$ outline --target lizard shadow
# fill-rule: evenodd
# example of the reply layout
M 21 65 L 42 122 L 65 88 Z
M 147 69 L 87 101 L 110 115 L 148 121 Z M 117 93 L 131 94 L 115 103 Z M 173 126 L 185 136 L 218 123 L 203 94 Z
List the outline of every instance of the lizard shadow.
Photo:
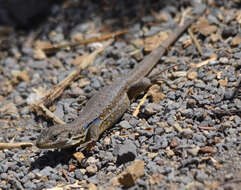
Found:
M 73 153 L 76 152 L 74 147 L 70 149 L 58 150 L 51 151 L 51 150 L 46 151 L 43 155 L 39 156 L 35 161 L 31 163 L 31 167 L 30 170 L 39 169 L 41 170 L 47 166 L 54 168 L 58 165 L 60 164 L 63 165 L 68 165 L 70 160 L 73 158 Z

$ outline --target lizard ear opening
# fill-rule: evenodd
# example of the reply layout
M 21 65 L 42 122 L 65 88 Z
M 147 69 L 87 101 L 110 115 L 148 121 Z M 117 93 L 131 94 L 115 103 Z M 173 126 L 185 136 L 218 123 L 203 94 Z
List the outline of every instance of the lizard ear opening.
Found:
M 87 132 L 89 128 L 95 126 L 93 125 L 98 125 L 100 121 L 100 120 L 98 117 L 92 121 L 88 123 L 81 129 L 83 133 L 84 132 Z

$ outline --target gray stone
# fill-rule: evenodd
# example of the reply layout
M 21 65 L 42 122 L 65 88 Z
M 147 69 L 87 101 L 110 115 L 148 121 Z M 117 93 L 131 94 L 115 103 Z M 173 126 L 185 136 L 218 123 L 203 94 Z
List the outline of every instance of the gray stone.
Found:
M 195 178 L 196 178 L 196 180 L 200 181 L 198 182 L 203 182 L 208 179 L 208 175 L 203 171 L 201 170 L 197 170 Z
M 8 179 L 8 177 L 7 173 L 1 173 L 0 175 L 1 179 L 4 179 L 2 180 L 7 179 Z
M 160 173 L 161 169 L 161 167 L 154 162 L 153 161 L 149 161 L 146 166 L 148 168 L 151 174 L 152 173 Z
M 227 57 L 222 57 L 219 59 L 220 63 L 225 64 L 227 64 L 229 61 Z
M 192 132 L 194 131 L 189 128 L 186 128 L 182 130 L 182 133 L 181 133 L 183 137 L 188 138 L 192 138 L 194 132 Z
M 29 181 L 25 183 L 24 182 L 24 187 L 27 189 L 36 189 L 36 185 L 30 181 Z
M 153 103 L 149 103 L 145 108 L 144 114 L 145 113 L 147 115 L 152 115 L 156 113 L 161 111 L 161 109 L 162 109 L 160 105 Z
M 166 136 L 156 136 L 152 139 L 155 139 L 152 141 L 154 141 L 152 146 L 149 147 L 150 151 L 159 151 L 160 149 L 164 149 L 168 146 L 168 142 L 166 138 L 164 137 Z
M 128 140 L 127 140 L 123 143 L 125 144 L 117 144 L 114 148 L 114 154 L 117 155 L 117 164 L 118 164 L 127 163 L 125 162 L 133 161 L 136 157 L 137 153 L 136 146 L 132 141 Z
M 239 59 L 241 59 L 241 52 L 236 53 L 234 54 L 234 58 Z
M 92 87 L 97 90 L 98 89 L 101 87 L 101 83 L 99 82 L 100 81 L 94 78 L 93 80 L 92 78 L 91 87 Z
M 116 166 L 108 166 L 107 169 L 107 171 L 112 172 L 116 171 Z
M 96 174 L 96 173 L 98 170 L 97 166 L 94 164 L 90 164 L 86 169 L 86 170 L 89 175 L 93 175 Z
M 81 181 L 83 179 L 83 175 L 81 171 L 78 169 L 76 170 L 75 171 L 75 177 L 79 180 Z
M 41 174 L 43 176 L 48 176 L 53 172 L 53 168 L 52 168 L 48 166 L 44 168 L 45 169 L 40 170 L 39 174 Z
M 110 152 L 105 151 L 101 151 L 100 150 L 99 155 L 102 160 L 105 160 L 109 162 L 113 162 L 115 160 L 112 153 Z
M 206 141 L 206 137 L 205 136 L 201 134 L 196 134 L 196 132 L 193 136 L 193 140 L 197 142 L 205 143 Z
M 133 127 L 129 124 L 129 122 L 125 120 L 123 121 L 122 121 L 119 123 L 120 127 L 125 128 L 123 129 L 128 129 Z
M 5 160 L 5 154 L 2 152 L 0 152 L 0 159 L 1 161 Z M 1 169 L 0 168 L 0 170 L 1 170 Z M 0 171 L 0 173 L 1 173 L 1 172 Z
M 154 130 L 137 130 L 138 133 L 143 136 L 150 137 L 152 136 L 154 132 L 152 131 Z

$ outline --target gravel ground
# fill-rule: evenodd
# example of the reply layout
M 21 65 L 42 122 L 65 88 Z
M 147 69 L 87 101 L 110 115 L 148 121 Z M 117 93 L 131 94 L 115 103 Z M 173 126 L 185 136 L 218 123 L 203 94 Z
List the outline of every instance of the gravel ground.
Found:
M 209 0 L 204 2 L 208 8 L 201 25 L 196 24 L 193 30 L 203 51 L 202 56 L 186 32 L 168 51 L 154 70 L 166 68 L 166 64 L 183 63 L 164 74 L 160 82 L 152 87 L 152 91 L 143 104 L 137 117 L 132 114 L 143 97 L 143 93 L 133 102 L 128 110 L 117 124 L 103 134 L 92 150 L 83 152 L 85 158 L 79 162 L 76 158 L 76 150 L 39 150 L 35 146 L 22 149 L 0 150 L 0 189 L 48 189 L 62 184 L 61 188 L 72 189 L 88 188 L 119 189 L 239 189 L 241 182 L 241 129 L 240 122 L 241 104 L 239 87 L 241 60 L 241 20 L 240 1 L 219 1 Z M 43 41 L 55 44 L 70 41 L 80 37 L 88 38 L 97 33 L 101 34 L 128 28 L 129 34 L 116 39 L 114 43 L 97 56 L 93 64 L 82 72 L 83 77 L 73 82 L 50 107 L 54 114 L 67 123 L 78 117 L 78 113 L 86 100 L 90 98 L 95 92 L 111 82 L 119 75 L 132 69 L 146 53 L 143 43 L 138 46 L 133 44 L 160 32 L 174 29 L 176 21 L 180 21 L 183 11 L 194 6 L 197 12 L 194 2 L 191 6 L 189 1 L 162 0 L 108 1 L 84 1 L 68 1 L 63 4 L 51 5 L 48 16 L 42 22 L 28 30 L 15 30 L 10 32 L 0 33 L 0 102 L 0 142 L 35 142 L 42 128 L 51 127 L 53 121 L 31 111 L 28 103 L 35 97 L 35 88 L 40 92 L 45 92 L 62 80 L 75 68 L 74 61 L 79 56 L 91 52 L 100 46 L 100 42 L 68 49 L 63 49 L 54 54 L 47 57 L 37 57 L 34 48 L 35 41 Z M 125 180 L 115 185 L 115 179 L 121 175 Z M 131 181 L 133 171 L 140 176 Z M 132 55 L 136 50 L 140 50 L 138 54 Z M 124 170 L 130 175 L 123 175 Z

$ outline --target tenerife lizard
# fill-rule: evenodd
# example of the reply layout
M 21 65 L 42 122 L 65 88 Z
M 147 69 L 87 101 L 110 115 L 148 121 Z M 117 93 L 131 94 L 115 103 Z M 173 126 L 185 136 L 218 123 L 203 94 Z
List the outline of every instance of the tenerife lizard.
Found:
M 86 105 L 81 111 L 78 118 L 74 121 L 72 123 L 55 125 L 47 129 L 43 129 L 37 141 L 36 146 L 43 149 L 52 148 L 67 148 L 75 146 L 79 146 L 80 150 L 84 149 L 91 143 L 97 141 L 100 135 L 118 121 L 128 108 L 130 104 L 130 99 L 133 98 L 134 94 L 139 93 L 149 86 L 150 82 L 147 82 L 144 77 L 149 73 L 163 55 L 168 47 L 199 17 L 201 13 L 183 24 L 183 26 L 177 27 L 164 43 L 154 50 L 141 61 L 134 69 L 134 70 L 118 78 L 111 84 L 105 87 L 99 92 L 94 95 L 86 104 Z

